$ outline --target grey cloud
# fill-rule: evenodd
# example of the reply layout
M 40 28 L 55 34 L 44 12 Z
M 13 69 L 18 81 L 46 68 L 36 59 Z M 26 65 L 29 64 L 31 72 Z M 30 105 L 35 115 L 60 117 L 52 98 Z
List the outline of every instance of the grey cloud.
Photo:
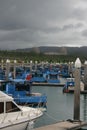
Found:
M 87 29 L 86 29 L 82 31 L 82 36 L 87 37 Z
M 86 16 L 87 8 L 85 9 L 75 8 L 73 12 L 72 13 L 71 17 L 84 21 L 82 20 L 86 19 Z
M 64 2 L 64 0 L 43 0 L 45 1 L 41 0 L 1 0 L 0 3 L 0 10 L 1 14 L 0 16 L 1 18 L 0 23 L 1 23 L 0 25 L 1 29 L 4 28 L 10 29 L 13 25 L 13 29 L 16 28 L 22 28 L 22 26 L 27 28 L 28 27 L 34 27 L 32 28 L 37 27 L 35 28 L 40 27 L 47 26 L 47 24 L 49 21 L 53 21 L 58 20 L 58 21 L 62 20 L 67 16 L 69 12 L 67 6 L 69 5 L 65 4 L 62 3 L 67 3 L 70 5 L 71 5 L 69 1 L 67 0 Z
M 79 1 L 83 1 L 81 0 L 72 0 L 74 1 L 66 0 L 0 0 L 0 47 L 6 48 L 6 43 L 8 43 L 9 48 L 16 48 L 34 46 L 38 46 L 44 44 L 48 45 L 52 45 L 54 42 L 56 45 L 60 45 L 58 42 L 61 36 L 62 36 L 62 39 L 64 39 L 68 37 L 72 37 L 72 28 L 73 30 L 78 32 L 78 29 L 82 29 L 84 26 L 84 20 L 86 23 L 85 12 L 86 9 L 82 10 L 81 8 L 75 8 L 75 5 L 78 4 Z M 66 43 L 64 42 L 65 46 L 68 41 L 66 39 Z M 63 43 L 60 44 L 62 45 Z M 65 32 L 66 30 L 66 34 Z
M 42 29 L 42 31 L 44 31 L 46 33 L 58 33 L 64 31 L 66 31 L 72 29 L 78 29 L 83 27 L 85 26 L 81 23 L 76 23 L 78 24 L 70 24 L 64 25 L 61 27 L 56 27 L 58 26 L 54 27 L 51 27 Z
M 63 30 L 71 29 L 75 29 L 85 26 L 81 23 L 76 23 L 78 24 L 74 24 L 64 25 Z
M 0 37 L 0 41 L 14 41 L 21 42 L 19 41 L 30 42 L 37 41 L 38 37 L 38 33 L 34 32 L 31 32 L 25 29 L 21 30 L 23 29 L 19 30 L 13 31 L 9 31 L 6 35 Z

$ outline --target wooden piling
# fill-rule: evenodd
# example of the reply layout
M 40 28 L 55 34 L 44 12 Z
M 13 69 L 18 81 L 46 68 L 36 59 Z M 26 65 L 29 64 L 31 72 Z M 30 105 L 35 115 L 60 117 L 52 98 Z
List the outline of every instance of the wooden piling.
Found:
M 32 74 L 32 59 L 30 62 L 30 71 Z
M 14 69 L 13 76 L 15 80 L 16 74 L 16 59 L 14 62 Z
M 6 80 L 9 80 L 9 76 L 10 68 L 10 59 L 9 62 L 6 62 Z
M 75 83 L 74 96 L 74 120 L 80 120 L 80 69 L 79 68 L 75 68 Z

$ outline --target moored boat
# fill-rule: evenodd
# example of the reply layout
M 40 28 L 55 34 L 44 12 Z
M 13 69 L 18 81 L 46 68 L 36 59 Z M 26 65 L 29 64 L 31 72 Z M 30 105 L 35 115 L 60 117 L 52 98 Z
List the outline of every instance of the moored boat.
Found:
M 60 82 L 59 76 L 58 72 L 50 71 L 47 75 L 46 77 L 47 81 L 47 83 L 55 84 L 59 84 Z
M 75 83 L 75 79 L 73 78 L 68 78 L 67 77 L 66 82 L 63 88 L 63 93 L 74 93 Z M 82 93 L 84 90 L 84 84 L 81 80 L 80 82 L 80 92 Z
M 32 88 L 31 82 L 28 80 L 18 79 L 14 79 L 10 81 L 4 81 L 0 82 L 1 83 L 0 88 L 0 90 L 13 97 L 15 102 L 18 104 L 22 105 L 26 105 L 28 106 L 42 108 L 42 107 L 44 108 L 48 107 L 46 106 L 47 100 L 47 96 L 44 94 L 33 92 L 32 92 L 31 88 L 32 90 L 31 86 Z
M 43 72 L 38 70 L 39 71 L 33 71 L 32 74 L 32 79 L 31 79 L 33 83 L 46 83 L 47 82 L 45 76 L 44 78 L 44 73 Z
M 9 96 L 3 92 L 1 90 L 0 92 L 0 130 L 24 130 L 31 125 L 31 123 L 35 121 L 38 118 L 43 115 L 42 111 L 41 111 L 38 109 L 24 106 L 20 106 L 16 104 L 11 96 Z

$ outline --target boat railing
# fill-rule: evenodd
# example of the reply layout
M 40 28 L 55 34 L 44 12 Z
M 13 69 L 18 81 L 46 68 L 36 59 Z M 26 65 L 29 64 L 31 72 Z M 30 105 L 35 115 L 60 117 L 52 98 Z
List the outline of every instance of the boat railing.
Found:
M 0 123 L 4 123 L 5 120 L 9 113 L 10 113 L 16 110 L 18 108 L 13 108 L 15 109 L 10 109 L 4 113 L 5 112 L 1 113 L 4 114 L 3 119 L 2 117 L 2 122 Z M 16 111 L 18 112 L 17 117 L 14 119 L 17 120 L 20 113 L 21 112 L 22 113 L 22 111 L 18 111 L 20 112 Z M 21 115 L 22 115 L 23 114 L 21 114 Z

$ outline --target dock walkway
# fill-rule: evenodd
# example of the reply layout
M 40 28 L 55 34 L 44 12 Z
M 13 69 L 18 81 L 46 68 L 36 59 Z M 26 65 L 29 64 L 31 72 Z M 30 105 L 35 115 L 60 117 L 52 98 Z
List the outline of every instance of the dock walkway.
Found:
M 78 130 L 78 129 L 83 127 L 87 125 L 87 122 L 79 121 L 65 120 L 67 121 L 61 121 L 57 123 L 45 126 L 33 129 L 36 130 Z
M 66 84 L 62 83 L 35 83 L 35 82 L 31 84 L 34 86 L 57 86 L 62 87 Z

